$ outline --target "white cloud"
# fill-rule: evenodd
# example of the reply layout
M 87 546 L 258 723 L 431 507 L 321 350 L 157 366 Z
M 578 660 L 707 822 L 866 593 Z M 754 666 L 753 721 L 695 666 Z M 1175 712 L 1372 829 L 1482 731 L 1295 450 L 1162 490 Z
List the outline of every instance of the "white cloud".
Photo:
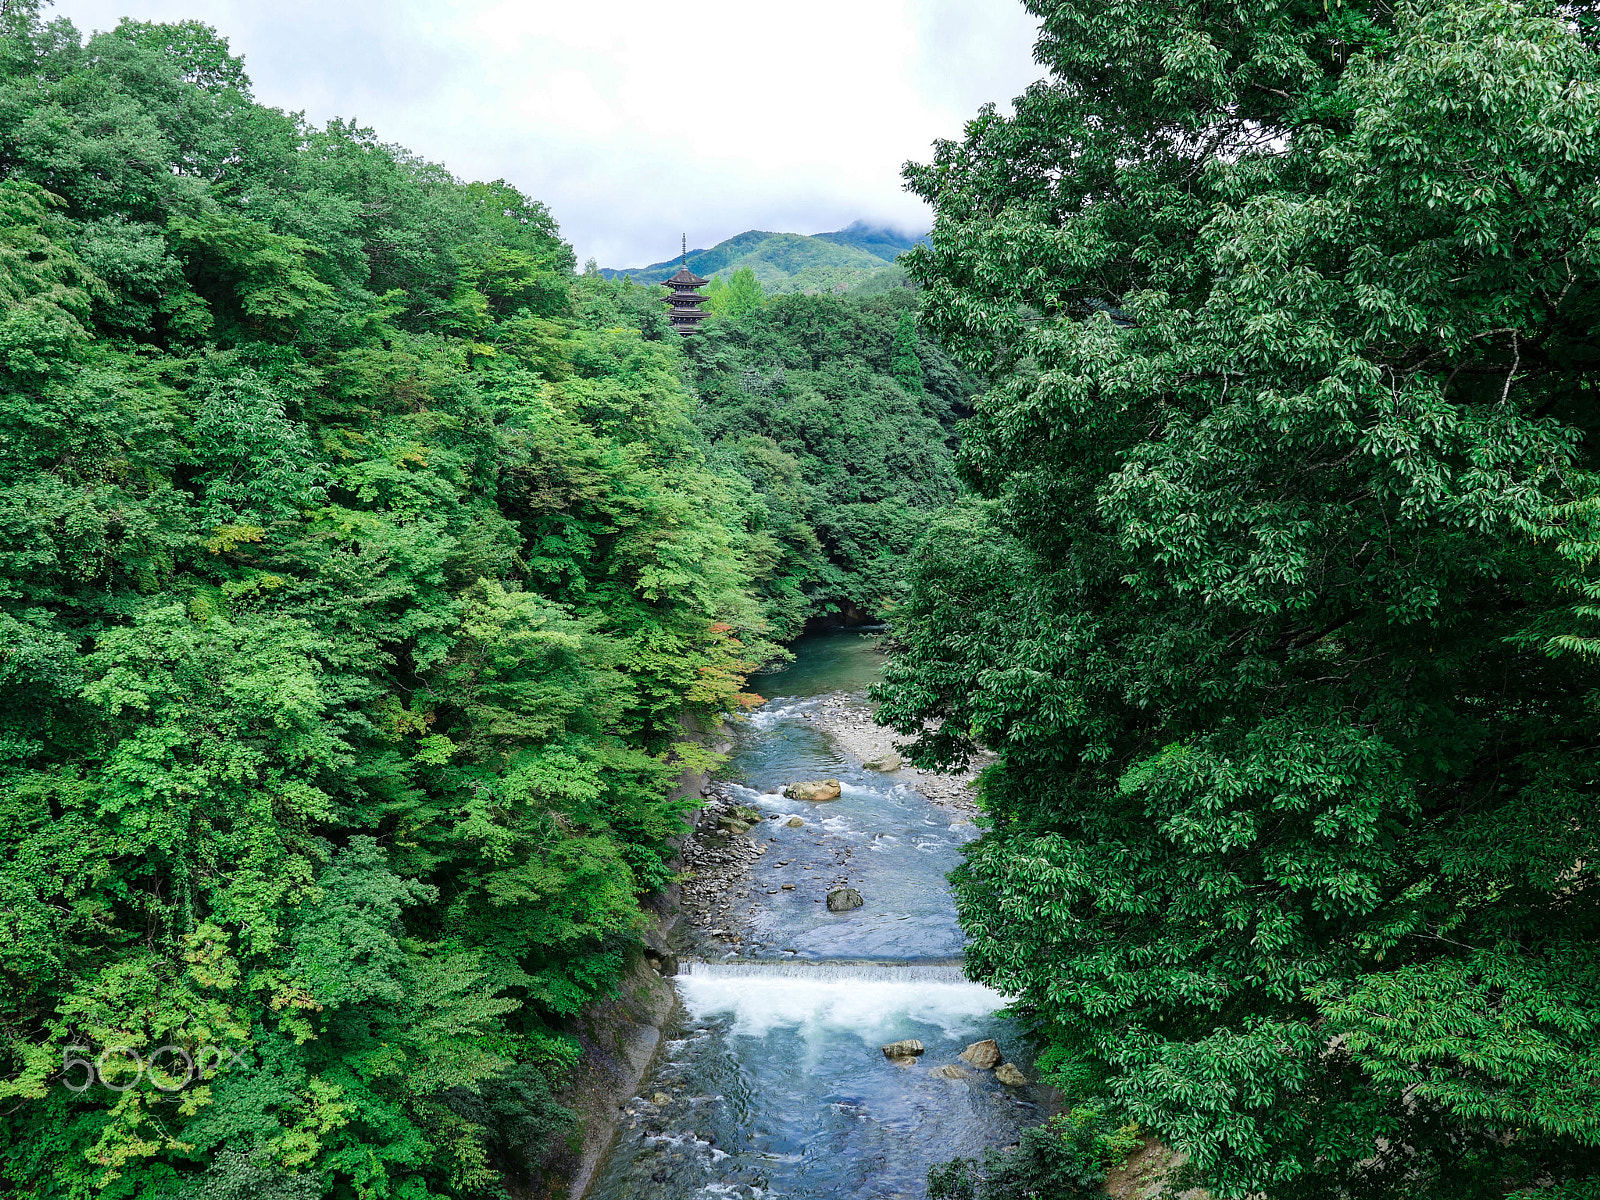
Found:
M 69 17 L 83 30 L 109 28 L 123 15 L 149 20 L 200 19 L 215 26 L 244 57 L 259 100 L 322 120 L 349 117 L 468 178 L 505 178 L 550 206 L 580 254 L 611 266 L 634 266 L 670 256 L 683 229 L 702 247 L 750 227 L 816 233 L 862 218 L 910 228 L 927 225 L 927 209 L 900 189 L 899 170 L 904 160 L 925 158 L 934 137 L 954 137 L 982 102 L 1007 102 L 1041 73 L 1030 58 L 1036 23 L 1015 0 L 700 0 L 690 5 L 654 0 L 273 0 L 59 0 L 53 13 Z

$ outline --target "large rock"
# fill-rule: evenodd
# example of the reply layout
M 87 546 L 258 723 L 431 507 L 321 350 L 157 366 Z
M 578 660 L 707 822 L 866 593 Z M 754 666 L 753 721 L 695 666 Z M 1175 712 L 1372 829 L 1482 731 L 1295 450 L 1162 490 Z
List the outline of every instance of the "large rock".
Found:
M 863 906 L 864 901 L 859 891 L 853 888 L 843 887 L 834 889 L 827 893 L 826 901 L 828 910 L 836 912 L 846 911 Z
M 658 930 L 650 929 L 644 936 L 646 965 L 662 976 L 671 976 L 679 973 L 679 962 L 676 954 Z
M 810 801 L 824 801 L 836 799 L 841 795 L 841 784 L 836 778 L 818 781 L 801 781 L 789 784 L 784 790 L 783 794 L 790 799 Z
M 761 820 L 761 813 L 756 809 L 743 805 L 737 805 L 717 815 L 716 823 L 723 831 L 732 834 L 744 834 Z
M 865 769 L 882 772 L 893 772 L 901 769 L 903 761 L 898 753 L 889 752 L 882 755 L 864 761 L 862 765 Z
M 1002 1055 L 996 1041 L 992 1039 L 986 1039 L 969 1045 L 958 1057 L 975 1067 L 985 1070 L 994 1069 L 1002 1060 Z
M 905 1039 L 888 1044 L 881 1047 L 882 1052 L 886 1058 L 893 1060 L 917 1057 L 924 1053 L 924 1045 L 917 1039 Z
M 969 1072 L 960 1066 L 953 1064 L 947 1064 L 934 1069 L 931 1074 L 937 1077 L 954 1080 L 967 1079 L 971 1077 Z
M 793 816 L 785 822 L 785 826 L 792 828 L 800 828 L 804 826 L 804 821 L 797 816 Z
M 1008 1062 L 1000 1065 L 995 1072 L 996 1079 L 1003 1084 L 1016 1087 L 1025 1086 L 1029 1081 L 1015 1065 Z

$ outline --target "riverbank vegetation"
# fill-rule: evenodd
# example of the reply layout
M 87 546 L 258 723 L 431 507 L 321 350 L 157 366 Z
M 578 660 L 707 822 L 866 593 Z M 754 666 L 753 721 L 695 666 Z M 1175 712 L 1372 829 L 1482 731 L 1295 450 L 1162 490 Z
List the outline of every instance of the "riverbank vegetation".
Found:
M 774 652 L 761 596 L 762 504 L 738 475 L 715 469 L 701 449 L 676 337 L 652 335 L 606 282 L 579 276 L 545 208 L 502 183 L 467 185 L 348 124 L 319 129 L 253 102 L 239 64 L 204 26 L 125 24 L 86 43 L 66 24 L 8 4 L 0 50 L 0 671 L 8 697 L 0 712 L 0 1028 L 4 1029 L 0 1173 L 26 1195 L 476 1195 L 531 1174 L 571 1121 L 552 1095 L 576 1050 L 561 1023 L 610 986 L 641 925 L 638 896 L 666 884 L 683 804 L 670 799 L 675 779 L 709 761 L 681 724 L 738 706 L 742 672 Z
M 1454 0 L 1386 6 L 1039 1 L 1039 60 L 1053 72 L 1006 115 L 988 108 L 907 179 L 938 211 L 931 243 L 903 259 L 924 289 L 923 318 L 966 365 L 996 379 L 963 431 L 961 470 L 972 491 L 921 545 L 883 701 L 923 764 L 960 762 L 980 744 L 1000 755 L 981 783 L 989 826 L 955 877 L 972 974 L 1013 995 L 1050 1045 L 1057 1083 L 1076 1096 L 1099 1096 L 1187 1157 L 1186 1179 L 1221 1197 L 1577 1197 L 1600 1193 L 1600 954 L 1595 553 L 1600 64 L 1587 7 Z

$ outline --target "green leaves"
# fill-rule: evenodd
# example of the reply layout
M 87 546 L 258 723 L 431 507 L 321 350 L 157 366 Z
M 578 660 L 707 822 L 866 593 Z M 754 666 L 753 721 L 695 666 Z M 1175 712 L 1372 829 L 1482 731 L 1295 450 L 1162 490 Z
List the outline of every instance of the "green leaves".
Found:
M 905 651 L 887 673 L 886 710 L 930 763 L 996 750 L 982 790 L 992 825 L 955 879 L 975 971 L 1017 995 L 1053 1041 L 1093 1056 L 1125 1109 L 1189 1156 L 1192 1178 L 1219 1195 L 1487 1196 L 1595 1174 L 1592 1133 L 1576 1115 L 1595 1038 L 1581 1003 L 1597 930 L 1592 891 L 1592 664 L 1582 655 L 1551 659 L 1543 648 L 1586 649 L 1592 440 L 1594 126 L 1594 54 L 1555 10 L 1467 2 L 1413 6 L 1378 19 L 1336 6 L 1230 8 L 1046 3 L 1040 57 L 1054 72 L 1005 118 L 988 110 L 908 178 L 940 211 L 932 242 L 909 260 L 927 295 L 922 319 L 996 382 L 963 432 L 962 471 L 986 503 L 947 515 L 920 548 L 899 625 Z
M 1549 1130 L 1585 1146 L 1600 1145 L 1600 1006 L 1596 1005 L 1595 966 L 1591 945 L 1572 939 L 1533 953 L 1513 942 L 1329 986 L 1315 993 L 1329 1021 L 1375 1077 L 1431 1101 L 1466 1122 Z
M 684 739 L 685 719 L 708 726 L 736 704 L 750 660 L 775 653 L 754 588 L 757 501 L 736 471 L 706 462 L 694 425 L 683 350 L 651 306 L 571 275 L 572 257 L 547 209 L 502 182 L 469 185 L 341 121 L 320 129 L 252 102 L 239 59 L 205 26 L 126 23 L 86 45 L 25 3 L 0 13 L 0 681 L 0 1088 L 6 1096 L 0 1176 L 35 1196 L 484 1196 L 511 1186 L 532 1192 L 574 1118 L 555 1093 L 578 1051 L 560 1027 L 614 986 L 638 947 L 641 894 L 667 885 L 688 801 L 671 799 L 681 774 L 716 757 Z M 109 1086 L 63 1087 L 63 1065 L 105 1056 Z
M 909 293 L 867 298 L 789 295 L 714 322 L 692 344 L 703 403 L 695 419 L 722 459 L 746 476 L 763 509 L 759 517 L 762 592 L 788 634 L 831 610 L 883 614 L 902 597 L 904 560 L 934 510 L 956 497 L 951 457 L 953 416 L 965 407 L 977 384 L 917 332 Z
M 300 905 L 291 939 L 295 951 L 289 967 L 290 979 L 306 988 L 315 1004 L 328 1008 L 364 1003 L 402 1000 L 407 992 L 397 974 L 405 961 L 398 935 L 402 910 L 406 905 L 434 898 L 434 889 L 391 873 L 374 838 L 357 836 L 319 871 L 315 890 Z
M 741 267 L 725 277 L 718 275 L 713 277 L 705 292 L 706 299 L 705 310 L 714 315 L 736 320 L 762 308 L 768 302 L 765 293 L 751 268 Z

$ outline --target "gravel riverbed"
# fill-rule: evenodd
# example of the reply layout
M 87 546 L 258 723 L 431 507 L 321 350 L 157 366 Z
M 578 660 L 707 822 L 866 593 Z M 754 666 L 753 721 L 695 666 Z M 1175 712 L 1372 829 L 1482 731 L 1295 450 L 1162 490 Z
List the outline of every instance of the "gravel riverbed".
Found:
M 863 762 L 877 760 L 888 754 L 896 754 L 897 733 L 874 723 L 872 708 L 857 696 L 842 691 L 821 698 L 817 711 L 810 719 L 846 753 Z M 904 783 L 956 814 L 970 818 L 976 816 L 975 783 L 977 775 L 995 759 L 993 755 L 985 754 L 959 773 L 940 773 L 916 768 L 907 762 L 897 771 L 883 773 L 886 781 Z
M 678 940 L 681 950 L 691 956 L 711 959 L 752 950 L 752 920 L 764 895 L 799 888 L 820 904 L 830 888 L 862 885 L 854 859 L 856 847 L 832 835 L 814 820 L 806 822 L 804 851 L 797 858 L 764 862 L 773 846 L 776 822 L 770 819 L 739 820 L 754 815 L 742 806 L 738 789 L 721 782 L 711 782 L 693 835 L 684 843 L 683 856 L 687 876 L 680 892 L 685 921 Z M 817 697 L 800 719 L 825 735 L 840 752 L 863 763 L 898 754 L 895 733 L 873 723 L 871 707 L 857 694 L 841 691 Z M 993 757 L 986 756 L 958 774 L 926 771 L 904 763 L 896 770 L 878 773 L 885 784 L 907 786 L 921 793 L 960 822 L 976 816 L 975 778 Z

